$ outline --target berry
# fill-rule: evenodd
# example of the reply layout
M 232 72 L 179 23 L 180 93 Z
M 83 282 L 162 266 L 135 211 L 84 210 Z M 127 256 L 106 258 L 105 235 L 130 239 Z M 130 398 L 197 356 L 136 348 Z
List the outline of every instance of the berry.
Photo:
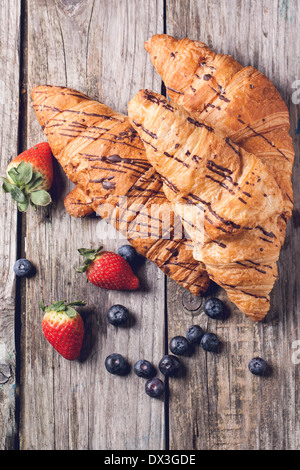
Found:
M 126 375 L 129 371 L 129 365 L 122 355 L 115 353 L 113 353 L 106 358 L 105 362 L 105 366 L 108 372 L 115 375 Z
M 261 376 L 264 375 L 267 369 L 267 364 L 263 359 L 259 357 L 254 357 L 249 363 L 248 367 L 251 373 L 255 375 Z
M 225 318 L 226 316 L 226 307 L 225 305 L 220 299 L 216 298 L 210 298 L 205 301 L 204 307 L 204 311 L 206 315 L 213 319 L 217 320 L 221 320 Z
M 133 246 L 129 245 L 123 245 L 118 249 L 117 253 L 122 257 L 133 267 L 135 264 L 137 260 L 138 256 L 138 254 L 136 250 Z
M 129 316 L 129 312 L 127 308 L 121 305 L 118 304 L 113 306 L 108 310 L 107 314 L 107 318 L 110 324 L 114 325 L 115 326 L 120 326 L 126 324 L 127 321 Z
M 169 346 L 172 353 L 178 355 L 182 355 L 186 353 L 189 349 L 189 343 L 185 337 L 181 336 L 175 336 L 175 337 L 171 339 L 170 344 Z
M 145 385 L 145 391 L 148 396 L 156 398 L 161 396 L 164 392 L 164 383 L 158 378 L 154 378 L 147 380 L 147 381 Z
M 16 261 L 14 265 L 14 270 L 15 274 L 19 277 L 28 277 L 35 273 L 33 272 L 35 271 L 34 267 L 30 261 L 26 259 L 20 259 Z
M 139 288 L 139 279 L 134 274 L 129 264 L 119 255 L 115 253 L 106 251 L 101 251 L 102 247 L 95 250 L 93 249 L 86 249 L 82 248 L 77 251 L 85 258 L 84 265 L 77 268 L 77 272 L 86 272 L 87 278 L 91 283 L 103 289 L 118 290 L 135 290 Z
M 217 336 L 213 333 L 205 333 L 202 337 L 200 343 L 203 349 L 208 352 L 218 352 L 221 345 L 221 343 Z
M 45 313 L 42 322 L 42 327 L 44 335 L 48 342 L 52 345 L 54 349 L 66 359 L 71 361 L 77 359 L 80 353 L 84 335 L 84 324 L 82 319 L 78 312 L 72 306 L 86 305 L 84 302 L 78 301 L 67 304 L 63 301 L 58 302 L 54 302 L 52 305 L 45 307 L 42 301 L 40 305 L 42 309 Z
M 189 327 L 186 333 L 186 337 L 190 343 L 195 344 L 200 344 L 200 341 L 204 333 L 201 327 L 197 325 L 193 325 Z
M 160 360 L 159 365 L 159 369 L 164 376 L 169 377 L 173 377 L 177 375 L 180 369 L 181 365 L 180 361 L 179 360 L 176 356 L 170 355 L 166 355 Z
M 153 366 L 149 361 L 142 359 L 138 361 L 137 361 L 134 366 L 134 371 L 137 376 L 144 378 L 149 378 L 154 376 L 156 372 L 154 367 Z
M 20 154 L 11 161 L 7 167 L 6 174 L 7 178 L 3 178 L 3 183 L 2 188 L 5 193 L 10 193 L 11 197 L 16 203 L 19 211 L 26 212 L 30 204 L 35 208 L 38 206 L 45 206 L 51 203 L 51 197 L 48 191 L 52 185 L 53 177 L 53 158 L 50 146 L 45 141 Z

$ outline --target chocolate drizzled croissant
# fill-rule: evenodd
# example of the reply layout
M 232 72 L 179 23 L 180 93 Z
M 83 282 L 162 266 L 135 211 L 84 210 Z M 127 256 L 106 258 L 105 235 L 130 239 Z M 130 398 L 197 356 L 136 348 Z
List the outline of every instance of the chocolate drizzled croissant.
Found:
M 284 209 L 284 200 L 278 185 L 268 168 L 258 157 L 246 151 L 205 123 L 192 117 L 186 110 L 156 93 L 143 89 L 129 103 L 128 114 L 132 124 L 139 133 L 146 149 L 149 161 L 161 175 L 167 188 L 166 194 L 173 203 L 185 201 L 194 212 L 196 220 L 199 213 L 204 213 L 204 221 L 202 231 L 191 230 L 190 234 L 195 244 L 194 257 L 204 263 L 210 278 L 225 289 L 230 299 L 246 314 L 256 321 L 262 320 L 269 309 L 270 293 L 277 277 L 276 263 L 280 252 L 280 229 L 277 223 L 278 218 Z
M 39 121 L 50 144 L 53 154 L 62 166 L 67 176 L 76 186 L 65 199 L 65 207 L 72 216 L 81 217 L 96 212 L 108 221 L 127 238 L 137 251 L 157 264 L 163 272 L 194 294 L 198 295 L 204 292 L 209 284 L 209 278 L 203 268 L 203 264 L 193 258 L 190 240 L 183 236 L 180 217 L 176 216 L 164 193 L 161 179 L 147 160 L 144 147 L 137 133 L 130 124 L 127 117 L 114 111 L 105 105 L 90 99 L 85 95 L 77 91 L 62 87 L 46 86 L 38 86 L 32 92 L 33 106 Z M 169 226 L 165 226 L 166 219 L 170 221 Z
M 294 154 L 292 140 L 289 134 L 290 123 L 288 109 L 278 91 L 269 79 L 253 67 L 244 67 L 229 55 L 217 54 L 210 49 L 202 42 L 186 38 L 178 39 L 168 35 L 162 34 L 151 37 L 145 44 L 145 48 L 150 55 L 151 61 L 162 78 L 171 99 L 185 108 L 193 118 L 201 121 L 219 131 L 243 148 L 259 157 L 268 168 L 278 184 L 284 201 L 284 208 L 277 221 L 280 231 L 280 244 L 284 243 L 286 224 L 291 215 L 293 207 L 293 193 L 291 179 Z

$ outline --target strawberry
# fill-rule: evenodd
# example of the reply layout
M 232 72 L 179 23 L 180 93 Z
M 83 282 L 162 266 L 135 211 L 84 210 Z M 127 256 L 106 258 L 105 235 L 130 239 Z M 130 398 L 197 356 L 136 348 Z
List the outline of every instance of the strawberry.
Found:
M 5 193 L 10 193 L 13 199 L 17 204 L 18 209 L 22 212 L 26 212 L 30 204 L 35 208 L 38 206 L 45 206 L 51 203 L 51 197 L 48 191 L 52 185 L 53 177 L 53 173 L 52 152 L 48 143 L 43 142 L 27 150 L 16 157 L 10 162 L 6 170 L 7 178 L 3 178 L 3 183 L 2 188 Z
M 42 322 L 42 327 L 44 335 L 47 340 L 53 347 L 56 351 L 66 359 L 71 361 L 77 359 L 80 353 L 84 335 L 84 324 L 82 318 L 72 306 L 78 306 L 85 305 L 85 303 L 81 301 L 77 301 L 66 304 L 65 301 L 58 301 L 49 306 L 44 306 L 42 301 L 40 305 L 42 309 L 45 313 Z
M 84 265 L 77 268 L 77 272 L 86 272 L 87 278 L 91 283 L 103 289 L 118 290 L 135 290 L 139 288 L 139 280 L 134 274 L 128 262 L 121 256 L 115 253 L 107 251 L 101 251 L 102 247 L 95 250 L 82 248 L 77 251 L 85 258 Z

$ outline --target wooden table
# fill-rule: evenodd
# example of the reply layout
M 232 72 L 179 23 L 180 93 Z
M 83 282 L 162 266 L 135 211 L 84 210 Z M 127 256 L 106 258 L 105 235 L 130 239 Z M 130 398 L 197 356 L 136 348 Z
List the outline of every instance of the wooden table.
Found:
M 85 277 L 74 272 L 81 260 L 76 249 L 98 245 L 103 240 L 105 248 L 114 250 L 125 242 L 96 217 L 83 220 L 71 219 L 64 209 L 63 199 L 72 187 L 59 167 L 55 165 L 54 204 L 51 208 L 19 214 L 7 195 L 1 195 L 1 267 L 0 344 L 0 449 L 66 449 L 175 450 L 214 449 L 300 449 L 300 370 L 298 349 L 300 304 L 299 188 L 299 112 L 300 0 L 35 0 L 0 0 L 0 59 L 1 167 L 2 176 L 11 157 L 45 138 L 34 114 L 30 94 L 32 87 L 41 84 L 65 85 L 82 91 L 121 112 L 126 112 L 128 102 L 142 87 L 161 92 L 162 84 L 143 47 L 144 41 L 154 34 L 164 32 L 179 37 L 186 36 L 204 41 L 217 52 L 229 53 L 244 65 L 253 65 L 268 76 L 280 91 L 290 110 L 291 128 L 296 154 L 293 177 L 295 194 L 295 207 L 279 262 L 279 278 L 272 294 L 272 307 L 265 321 L 256 325 L 230 304 L 222 290 L 210 290 L 207 295 L 218 295 L 230 306 L 231 316 L 226 322 L 210 321 L 203 311 L 203 298 L 193 297 L 164 276 L 155 265 L 148 261 L 141 267 L 142 290 L 138 293 L 120 293 L 104 291 L 86 282 Z M 195 323 L 219 335 L 223 343 L 222 353 L 216 356 L 197 349 L 194 355 L 183 359 L 185 374 L 170 381 L 165 400 L 151 399 L 144 393 L 144 381 L 133 374 L 122 378 L 112 376 L 105 371 L 104 360 L 109 353 L 118 352 L 126 356 L 131 364 L 140 358 L 146 358 L 156 364 L 168 348 L 168 341 L 176 334 L 184 334 L 188 326 Z M 46 304 L 61 299 L 83 299 L 88 304 L 82 311 L 87 328 L 80 360 L 70 363 L 57 354 L 46 341 L 41 330 L 42 313 L 38 303 L 43 299 Z M 107 324 L 105 313 L 115 303 L 125 304 L 135 317 L 128 328 L 117 329 Z M 37 267 L 36 277 L 24 281 L 16 281 L 13 270 L 14 261 L 25 254 Z M 247 367 L 249 360 L 256 355 L 264 357 L 272 367 L 272 374 L 262 379 L 251 375 Z

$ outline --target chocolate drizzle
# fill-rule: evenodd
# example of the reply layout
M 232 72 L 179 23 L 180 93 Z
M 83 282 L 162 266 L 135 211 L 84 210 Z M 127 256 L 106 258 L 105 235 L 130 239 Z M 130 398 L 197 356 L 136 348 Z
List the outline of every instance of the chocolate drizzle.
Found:
M 92 154 L 83 153 L 79 154 L 85 159 L 91 162 L 95 162 L 100 161 L 105 163 L 109 165 L 113 165 L 114 168 L 97 166 L 93 165 L 91 168 L 100 170 L 104 170 L 122 173 L 126 173 L 125 169 L 126 170 L 130 170 L 139 175 L 143 175 L 150 167 L 150 163 L 145 159 L 135 159 L 123 158 L 118 154 L 113 154 L 109 156 L 100 156 Z
M 156 134 L 151 132 L 144 127 L 143 125 L 138 123 L 134 120 L 133 121 L 133 122 L 135 126 L 140 128 L 147 134 L 151 137 L 151 138 L 156 139 L 158 138 Z
M 236 263 L 242 266 L 247 268 L 254 269 L 259 272 L 263 274 L 267 274 L 266 271 L 263 270 L 255 266 L 250 266 L 245 264 L 240 261 L 236 261 Z
M 213 109 L 221 110 L 221 107 L 219 106 L 217 106 L 211 103 L 204 103 L 204 105 L 203 110 L 207 112 L 209 111 L 207 110 L 209 107 Z
M 230 101 L 225 95 L 224 97 L 225 92 L 219 84 L 217 84 L 217 85 L 219 89 L 219 91 L 214 88 L 213 87 L 209 85 L 209 86 L 211 89 L 213 91 L 218 95 L 219 99 L 225 102 L 230 103 Z
M 242 119 L 238 118 L 238 121 L 252 131 L 256 136 L 261 138 L 265 140 L 271 147 L 275 149 L 287 160 L 288 160 L 288 157 L 273 143 L 262 133 L 257 132 L 255 129 L 248 124 L 246 125 L 246 124 Z
M 113 177 L 115 176 L 106 176 L 108 177 L 104 177 L 97 179 L 90 179 L 89 182 L 90 183 L 102 184 L 103 189 L 109 190 L 111 189 L 115 189 L 116 183 L 110 181 L 115 178 Z
M 144 90 L 144 97 L 150 101 L 158 105 L 160 105 L 160 104 L 167 110 L 171 112 L 174 112 L 174 109 L 172 105 L 164 98 L 160 98 L 156 96 L 148 90 Z
M 238 148 L 237 144 L 234 143 L 230 138 L 226 137 L 225 141 L 227 145 L 228 144 L 231 147 L 234 152 L 241 157 L 241 152 L 240 154 L 239 147 Z M 237 147 L 236 149 L 235 144 Z
M 177 157 L 178 156 L 171 155 L 167 152 L 163 152 L 165 153 L 163 154 L 169 158 L 172 158 L 177 161 L 181 164 L 187 168 L 191 167 L 190 166 L 190 165 Z
M 224 225 L 229 226 L 230 226 L 235 229 L 239 229 L 242 227 L 238 224 L 235 224 L 234 222 L 223 218 L 211 208 L 211 203 L 204 200 L 200 198 L 200 197 L 193 194 L 189 193 L 189 196 L 193 199 L 199 202 L 203 205 L 206 206 L 209 211 L 217 220 L 221 221 Z
M 208 163 L 208 167 L 210 170 L 209 166 L 217 168 L 217 169 L 227 173 L 232 174 L 232 170 L 231 170 L 227 168 L 217 164 L 212 160 L 208 160 L 207 165 Z
M 205 175 L 206 178 L 211 180 L 218 184 L 222 187 L 228 191 L 233 195 L 235 194 L 233 190 L 229 188 L 226 184 L 221 181 L 218 180 L 209 175 Z
M 264 235 L 269 237 L 271 238 L 275 238 L 275 239 L 277 238 L 273 232 L 267 232 L 263 227 L 259 226 L 255 227 L 262 231 Z
M 180 91 L 174 89 L 170 87 L 166 87 L 166 89 L 177 94 L 184 95 L 184 93 Z
M 195 126 L 200 128 L 204 127 L 207 131 L 214 133 L 214 129 L 211 127 L 202 122 L 196 120 L 190 117 L 187 118 L 188 122 L 189 122 Z
M 222 166 L 218 165 L 214 162 L 211 160 L 210 159 L 207 163 L 207 168 L 212 172 L 221 176 L 225 179 L 231 182 L 231 184 L 239 189 L 241 189 L 238 187 L 238 183 L 236 183 L 230 175 L 232 174 L 232 171 Z

